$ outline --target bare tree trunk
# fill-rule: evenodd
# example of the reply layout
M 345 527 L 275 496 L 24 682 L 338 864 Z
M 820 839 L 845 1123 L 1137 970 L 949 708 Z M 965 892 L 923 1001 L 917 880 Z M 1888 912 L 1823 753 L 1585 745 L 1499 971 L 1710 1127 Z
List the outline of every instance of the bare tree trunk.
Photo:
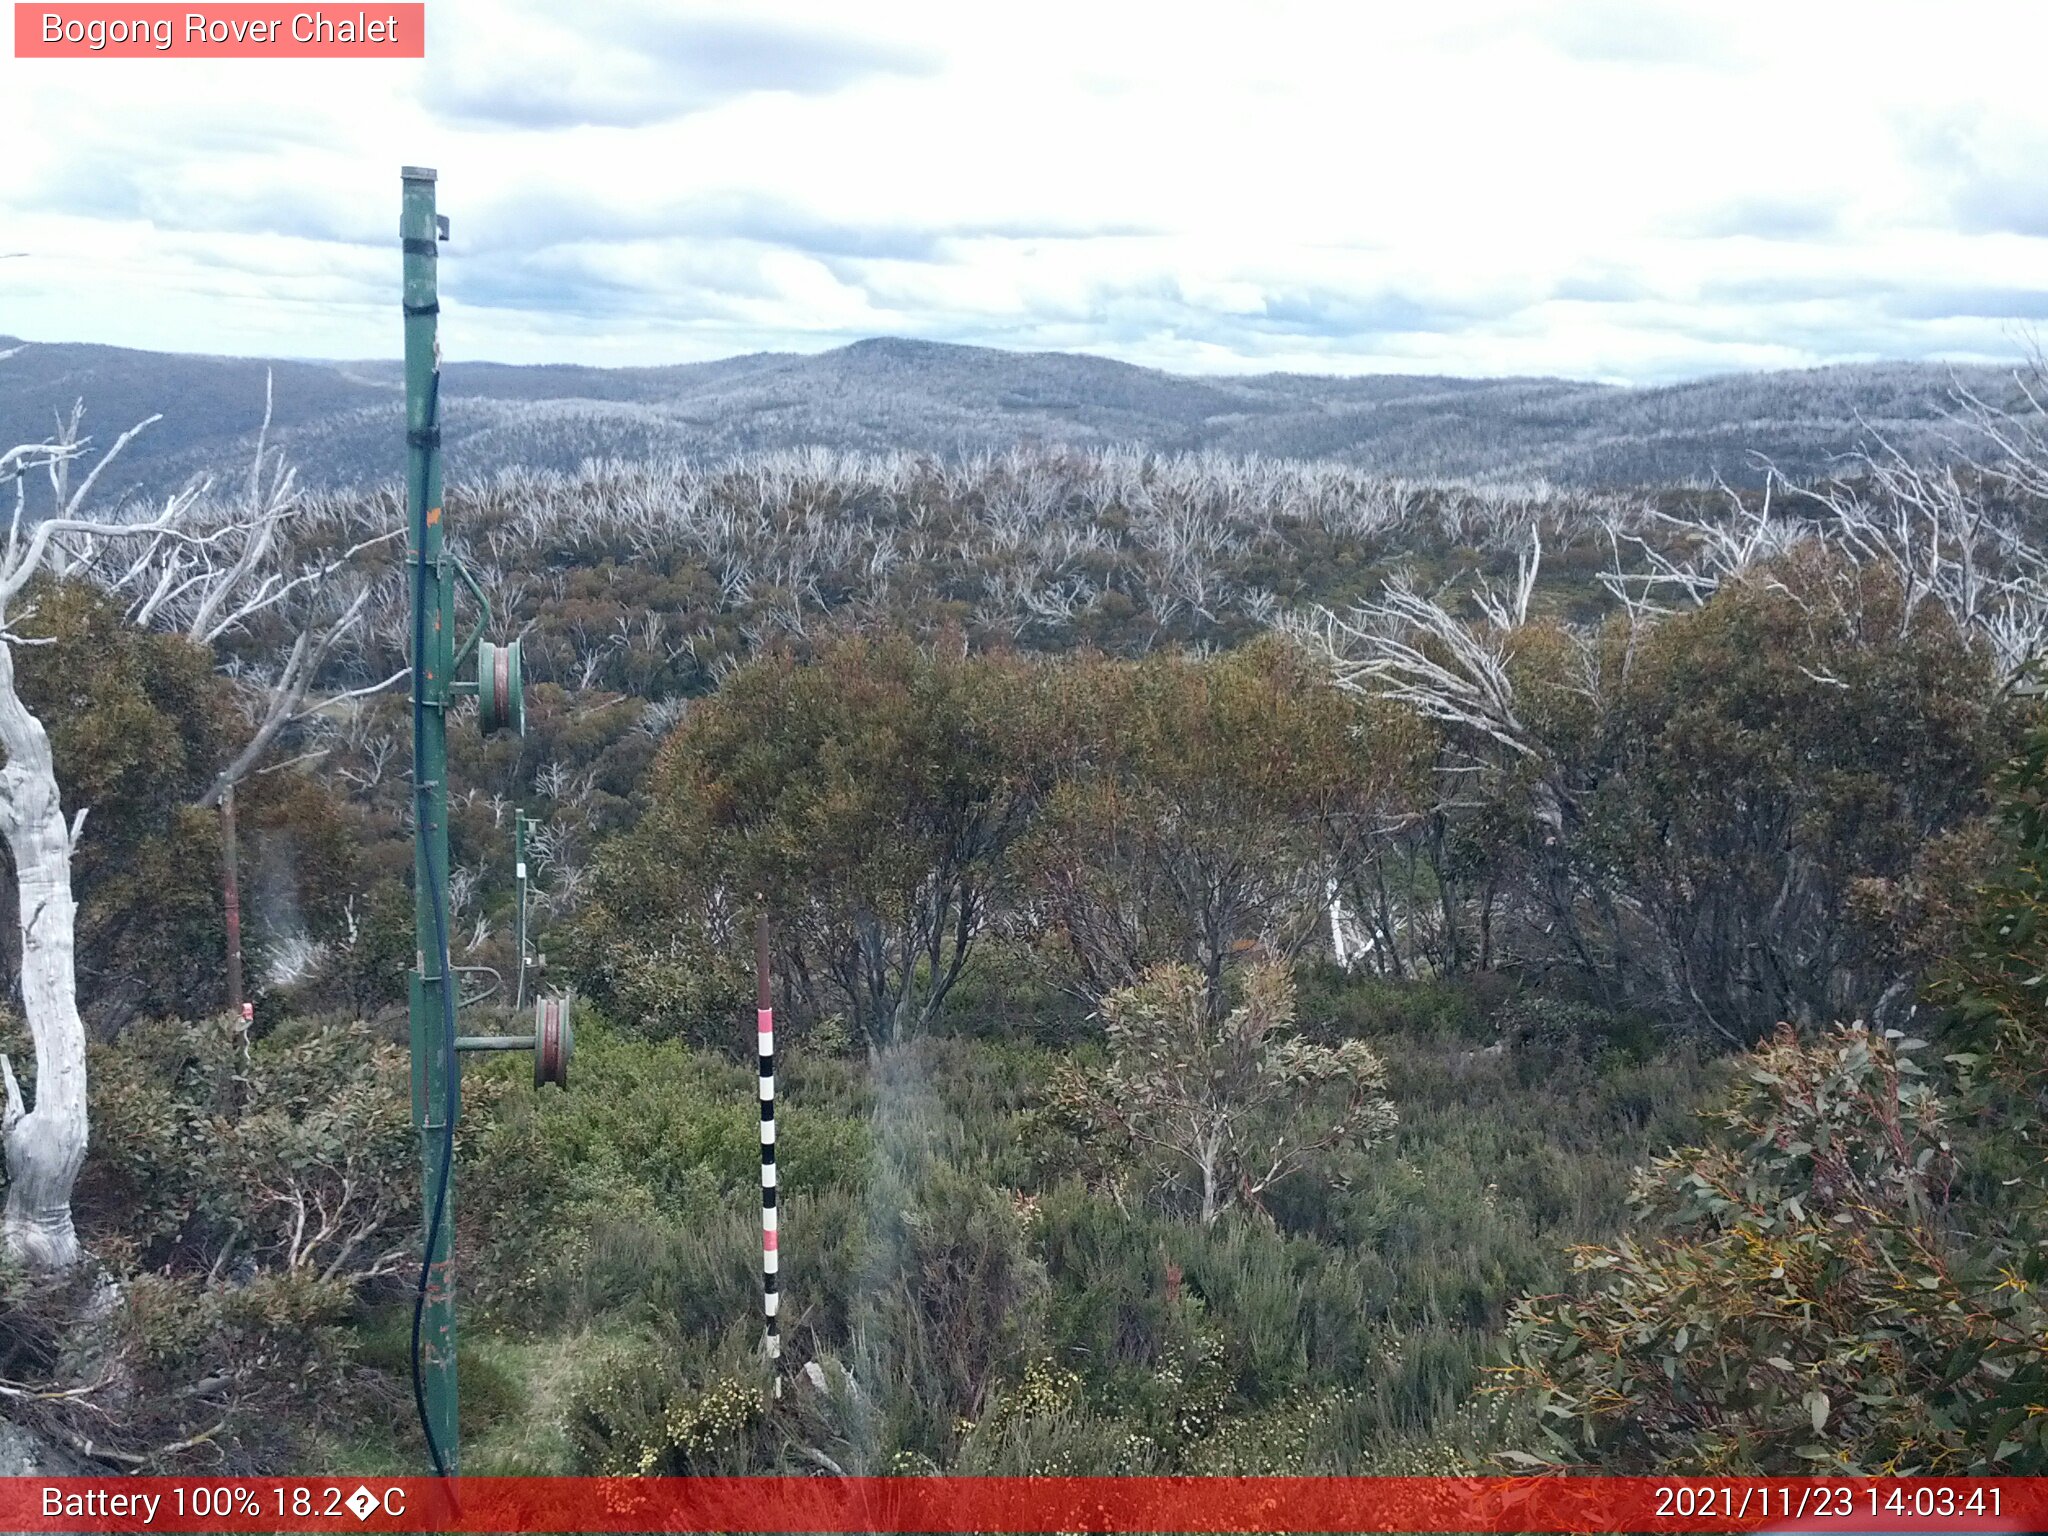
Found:
M 9 1185 L 1 1233 L 8 1254 L 32 1269 L 61 1270 L 75 1266 L 81 1256 L 70 1210 L 71 1193 L 85 1153 L 88 1132 L 85 1037 L 76 1002 L 74 962 L 74 908 L 69 867 L 76 828 L 65 827 L 47 733 L 16 692 L 11 646 L 0 641 L 0 743 L 8 759 L 0 771 L 0 824 L 15 863 L 22 941 L 20 990 L 36 1056 L 35 1106 L 27 1111 L 10 1063 L 0 1055 L 0 1077 L 4 1077 L 5 1109 L 0 1121 Z

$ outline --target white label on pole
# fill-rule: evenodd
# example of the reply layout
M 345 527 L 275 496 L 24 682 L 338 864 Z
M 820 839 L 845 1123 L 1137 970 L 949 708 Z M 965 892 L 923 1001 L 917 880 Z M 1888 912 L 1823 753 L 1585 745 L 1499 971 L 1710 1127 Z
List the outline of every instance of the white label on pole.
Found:
M 527 864 L 522 860 L 517 863 L 516 870 L 516 879 L 523 881 L 527 879 Z

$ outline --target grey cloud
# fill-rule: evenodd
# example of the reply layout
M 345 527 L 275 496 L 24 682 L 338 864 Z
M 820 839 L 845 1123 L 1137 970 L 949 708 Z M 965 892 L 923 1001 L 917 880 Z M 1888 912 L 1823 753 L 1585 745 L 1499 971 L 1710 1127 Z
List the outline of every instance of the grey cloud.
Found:
M 892 264 L 883 272 L 870 272 L 860 260 L 825 261 L 843 283 L 866 292 L 870 305 L 895 319 L 891 330 L 936 339 L 1008 345 L 1132 346 L 1170 337 L 1215 341 L 1253 358 L 1309 342 L 1380 343 L 1395 338 L 1457 335 L 1508 319 L 1551 295 L 1494 296 L 1461 301 L 1419 297 L 1396 290 L 1348 291 L 1322 286 L 1273 285 L 1260 312 L 1221 312 L 1190 296 L 1170 271 L 1097 283 L 1070 299 L 1041 299 L 1028 312 L 1010 316 L 948 312 L 920 281 L 917 263 Z M 451 263 L 451 291 L 474 305 L 532 311 L 556 310 L 600 319 L 636 313 L 676 322 L 716 319 L 745 324 L 738 302 L 772 296 L 747 279 L 755 268 L 740 249 L 724 251 L 696 242 L 678 242 L 674 267 L 658 281 L 625 282 L 601 272 L 585 253 L 566 246 L 524 256 L 506 254 L 475 262 L 457 288 Z M 1612 301 L 1622 298 L 1619 278 L 1609 278 L 1600 292 Z
M 476 211 L 472 228 L 473 248 L 484 250 L 535 249 L 558 243 L 598 240 L 619 241 L 672 239 L 737 240 L 784 246 L 811 253 L 916 260 L 933 259 L 939 237 L 935 232 L 885 224 L 851 224 L 820 217 L 784 200 L 738 190 L 668 202 L 653 201 L 625 207 L 572 192 L 543 191 L 497 201 Z
M 1769 240 L 1794 241 L 1824 238 L 1838 231 L 1840 218 L 1839 204 L 1827 199 L 1754 197 L 1723 203 L 1705 210 L 1685 224 L 1682 232 L 1706 238 L 1749 237 Z
M 2048 190 L 2035 169 L 2048 154 L 2048 137 L 2031 125 L 1997 117 L 1979 105 L 1942 112 L 1906 112 L 1894 118 L 1900 149 L 1931 185 L 1954 227 L 1963 234 L 2008 233 L 2034 237 L 2048 236 Z
M 1793 301 L 1706 313 L 1666 310 L 1641 318 L 1634 327 L 1644 332 L 1660 331 L 1698 344 L 1782 347 L 1818 360 L 1929 359 L 1953 356 L 1964 351 L 1998 352 L 2001 327 L 2010 323 L 2004 316 L 1976 315 L 1943 301 L 1914 300 L 1906 291 L 1876 290 L 1818 308 Z M 2008 338 L 2002 351 L 2014 351 Z
M 1950 195 L 1951 214 L 1958 228 L 1967 233 L 2010 233 L 2033 237 L 2048 237 L 2048 188 L 2036 174 L 2027 176 L 1974 172 L 1958 180 Z
M 637 285 L 625 284 L 592 269 L 561 263 L 544 266 L 515 262 L 499 262 L 464 271 L 458 279 L 451 274 L 445 285 L 451 308 L 464 304 L 480 310 L 506 310 L 594 320 L 639 321 L 647 317 L 649 294 Z
M 479 208 L 466 223 L 472 250 L 531 250 L 566 241 L 655 239 L 732 240 L 784 247 L 818 257 L 925 262 L 947 259 L 947 242 L 976 239 L 1023 240 L 1071 240 L 1149 235 L 1157 231 L 1125 223 L 1098 227 L 1025 220 L 950 223 L 856 222 L 824 217 L 785 199 L 746 191 L 728 190 L 666 202 L 654 200 L 627 207 L 572 192 L 541 191 L 503 199 Z
M 33 174 L 21 194 L 24 206 L 91 218 L 148 221 L 163 230 L 190 233 L 267 234 L 352 245 L 382 245 L 396 239 L 387 209 L 373 210 L 366 199 L 351 199 L 346 188 L 282 181 L 275 170 L 253 162 L 249 179 L 213 188 L 201 196 L 175 174 L 187 158 L 181 149 L 156 153 L 140 145 L 113 153 L 103 148 L 83 150 L 49 161 Z
M 1698 296 L 1705 302 L 1743 306 L 1761 306 L 1868 298 L 1883 288 L 1866 280 L 1847 276 L 1782 275 L 1731 279 L 1713 279 L 1699 285 Z
M 939 64 L 933 56 L 874 40 L 807 30 L 768 20 L 677 16 L 655 7 L 575 8 L 551 13 L 568 20 L 559 54 L 511 65 L 484 52 L 455 68 L 453 78 L 428 89 L 423 102 L 436 116 L 467 125 L 537 130 L 581 126 L 638 127 L 687 115 L 761 90 L 823 95 L 874 75 L 919 76 L 935 72 Z
M 783 200 L 730 192 L 692 200 L 676 210 L 671 225 L 680 232 L 780 246 L 813 255 L 918 261 L 931 261 L 938 253 L 940 237 L 935 231 L 897 225 L 851 223 L 819 217 Z
M 1490 305 L 1459 306 L 1426 302 L 1395 291 L 1349 293 L 1333 289 L 1277 286 L 1268 292 L 1262 311 L 1219 311 L 1189 297 L 1171 273 L 1096 285 L 1080 301 L 1042 306 L 1010 323 L 1008 344 L 1050 328 L 1061 329 L 1061 337 L 1040 344 L 1134 347 L 1167 337 L 1216 343 L 1250 358 L 1297 348 L 1303 340 L 1358 343 L 1419 334 L 1454 334 L 1481 323 Z M 908 295 L 897 294 L 894 301 L 905 310 L 914 306 Z M 1074 327 L 1081 342 L 1065 338 L 1066 327 Z M 986 316 L 971 322 L 987 335 Z
M 606 269 L 591 250 L 558 247 L 530 254 L 496 254 L 466 260 L 458 249 L 443 267 L 443 285 L 453 301 L 475 307 L 649 324 L 719 319 L 745 324 L 744 306 L 775 297 L 776 291 L 745 253 L 695 247 L 665 248 L 658 271 L 641 280 L 628 279 Z
M 612 34 L 635 51 L 666 66 L 723 84 L 731 93 L 779 89 L 804 94 L 826 94 L 873 74 L 924 75 L 936 72 L 939 60 L 933 55 L 876 40 L 840 33 L 825 33 L 764 18 L 692 17 L 681 15 L 669 0 L 628 7 L 628 17 L 616 24 Z
M 1267 298 L 1262 315 L 1230 317 L 1257 330 L 1296 336 L 1319 336 L 1352 338 L 1423 331 L 1441 332 L 1463 328 L 1464 317 L 1456 317 L 1397 292 L 1362 294 L 1322 290 L 1281 293 Z
M 1634 301 L 1654 297 L 1654 291 L 1638 277 L 1631 273 L 1610 269 L 1585 270 L 1569 275 L 1556 284 L 1549 296 L 1553 300 L 1604 304 Z
M 1959 285 L 1910 284 L 1843 277 L 1767 277 L 1703 284 L 1699 297 L 1712 304 L 1754 310 L 1759 327 L 1770 328 L 1785 324 L 1784 307 L 1829 304 L 1840 315 L 1876 326 L 1895 321 L 1963 320 L 2026 321 L 2048 319 L 2048 288 Z
M 1909 320 L 1962 318 L 2019 321 L 2037 321 L 2048 319 L 2048 289 L 1968 287 L 1952 289 L 1902 290 L 1891 297 L 1884 306 L 1887 313 Z
M 1559 8 L 1551 15 L 1526 23 L 1530 31 L 1567 57 L 1587 62 L 1628 64 L 1725 66 L 1740 60 L 1728 30 L 1704 23 L 1697 17 L 1651 0 L 1583 0 Z

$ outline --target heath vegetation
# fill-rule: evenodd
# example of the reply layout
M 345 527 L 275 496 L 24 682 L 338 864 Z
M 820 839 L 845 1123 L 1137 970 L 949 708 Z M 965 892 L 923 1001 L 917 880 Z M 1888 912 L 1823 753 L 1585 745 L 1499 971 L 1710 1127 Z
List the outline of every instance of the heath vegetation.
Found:
M 1829 476 L 1625 492 L 1385 479 L 1339 462 L 1090 447 L 944 455 L 811 450 L 509 470 L 452 489 L 447 515 L 534 684 L 523 738 L 453 732 L 453 951 L 472 977 L 513 974 L 512 814 L 534 814 L 532 924 L 548 987 L 574 986 L 581 1043 L 569 1091 L 533 1094 L 520 1061 L 471 1062 L 459 1139 L 467 1471 L 1439 1472 L 1556 1462 L 1636 1470 L 2041 1471 L 2041 1050 L 2047 736 L 2032 679 L 2048 623 L 2047 462 L 2036 414 L 1960 394 L 1957 458 L 1879 448 Z M 407 1272 L 418 1236 L 403 1015 L 412 950 L 404 596 L 388 491 L 303 491 L 260 442 L 245 482 L 96 511 L 95 456 L 76 421 L 4 460 L 20 513 L 0 564 L 0 738 L 13 870 L 0 1365 L 4 1412 L 70 1457 L 125 1468 L 410 1467 Z M 768 1398 L 760 1341 L 751 925 L 774 916 L 786 1390 Z M 224 808 L 233 807 L 253 1021 L 225 1017 Z

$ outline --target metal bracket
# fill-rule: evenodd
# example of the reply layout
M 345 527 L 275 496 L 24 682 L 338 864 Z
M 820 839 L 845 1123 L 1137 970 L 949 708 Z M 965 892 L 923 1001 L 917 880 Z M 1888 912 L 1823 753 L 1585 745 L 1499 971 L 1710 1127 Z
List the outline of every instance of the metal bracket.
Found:
M 450 671 L 451 682 L 454 692 L 476 692 L 475 684 L 461 682 L 461 671 L 488 629 L 494 617 L 492 608 L 484 591 L 459 558 L 451 554 L 446 559 L 457 577 L 476 599 L 480 612 L 476 626 L 462 643 L 454 656 Z
M 458 996 L 457 1009 L 466 1009 L 484 1001 L 501 990 L 503 986 L 503 976 L 496 968 L 484 965 L 451 965 L 450 970 L 460 975 L 480 973 L 488 975 L 491 979 L 490 985 L 480 992 L 466 997 Z

